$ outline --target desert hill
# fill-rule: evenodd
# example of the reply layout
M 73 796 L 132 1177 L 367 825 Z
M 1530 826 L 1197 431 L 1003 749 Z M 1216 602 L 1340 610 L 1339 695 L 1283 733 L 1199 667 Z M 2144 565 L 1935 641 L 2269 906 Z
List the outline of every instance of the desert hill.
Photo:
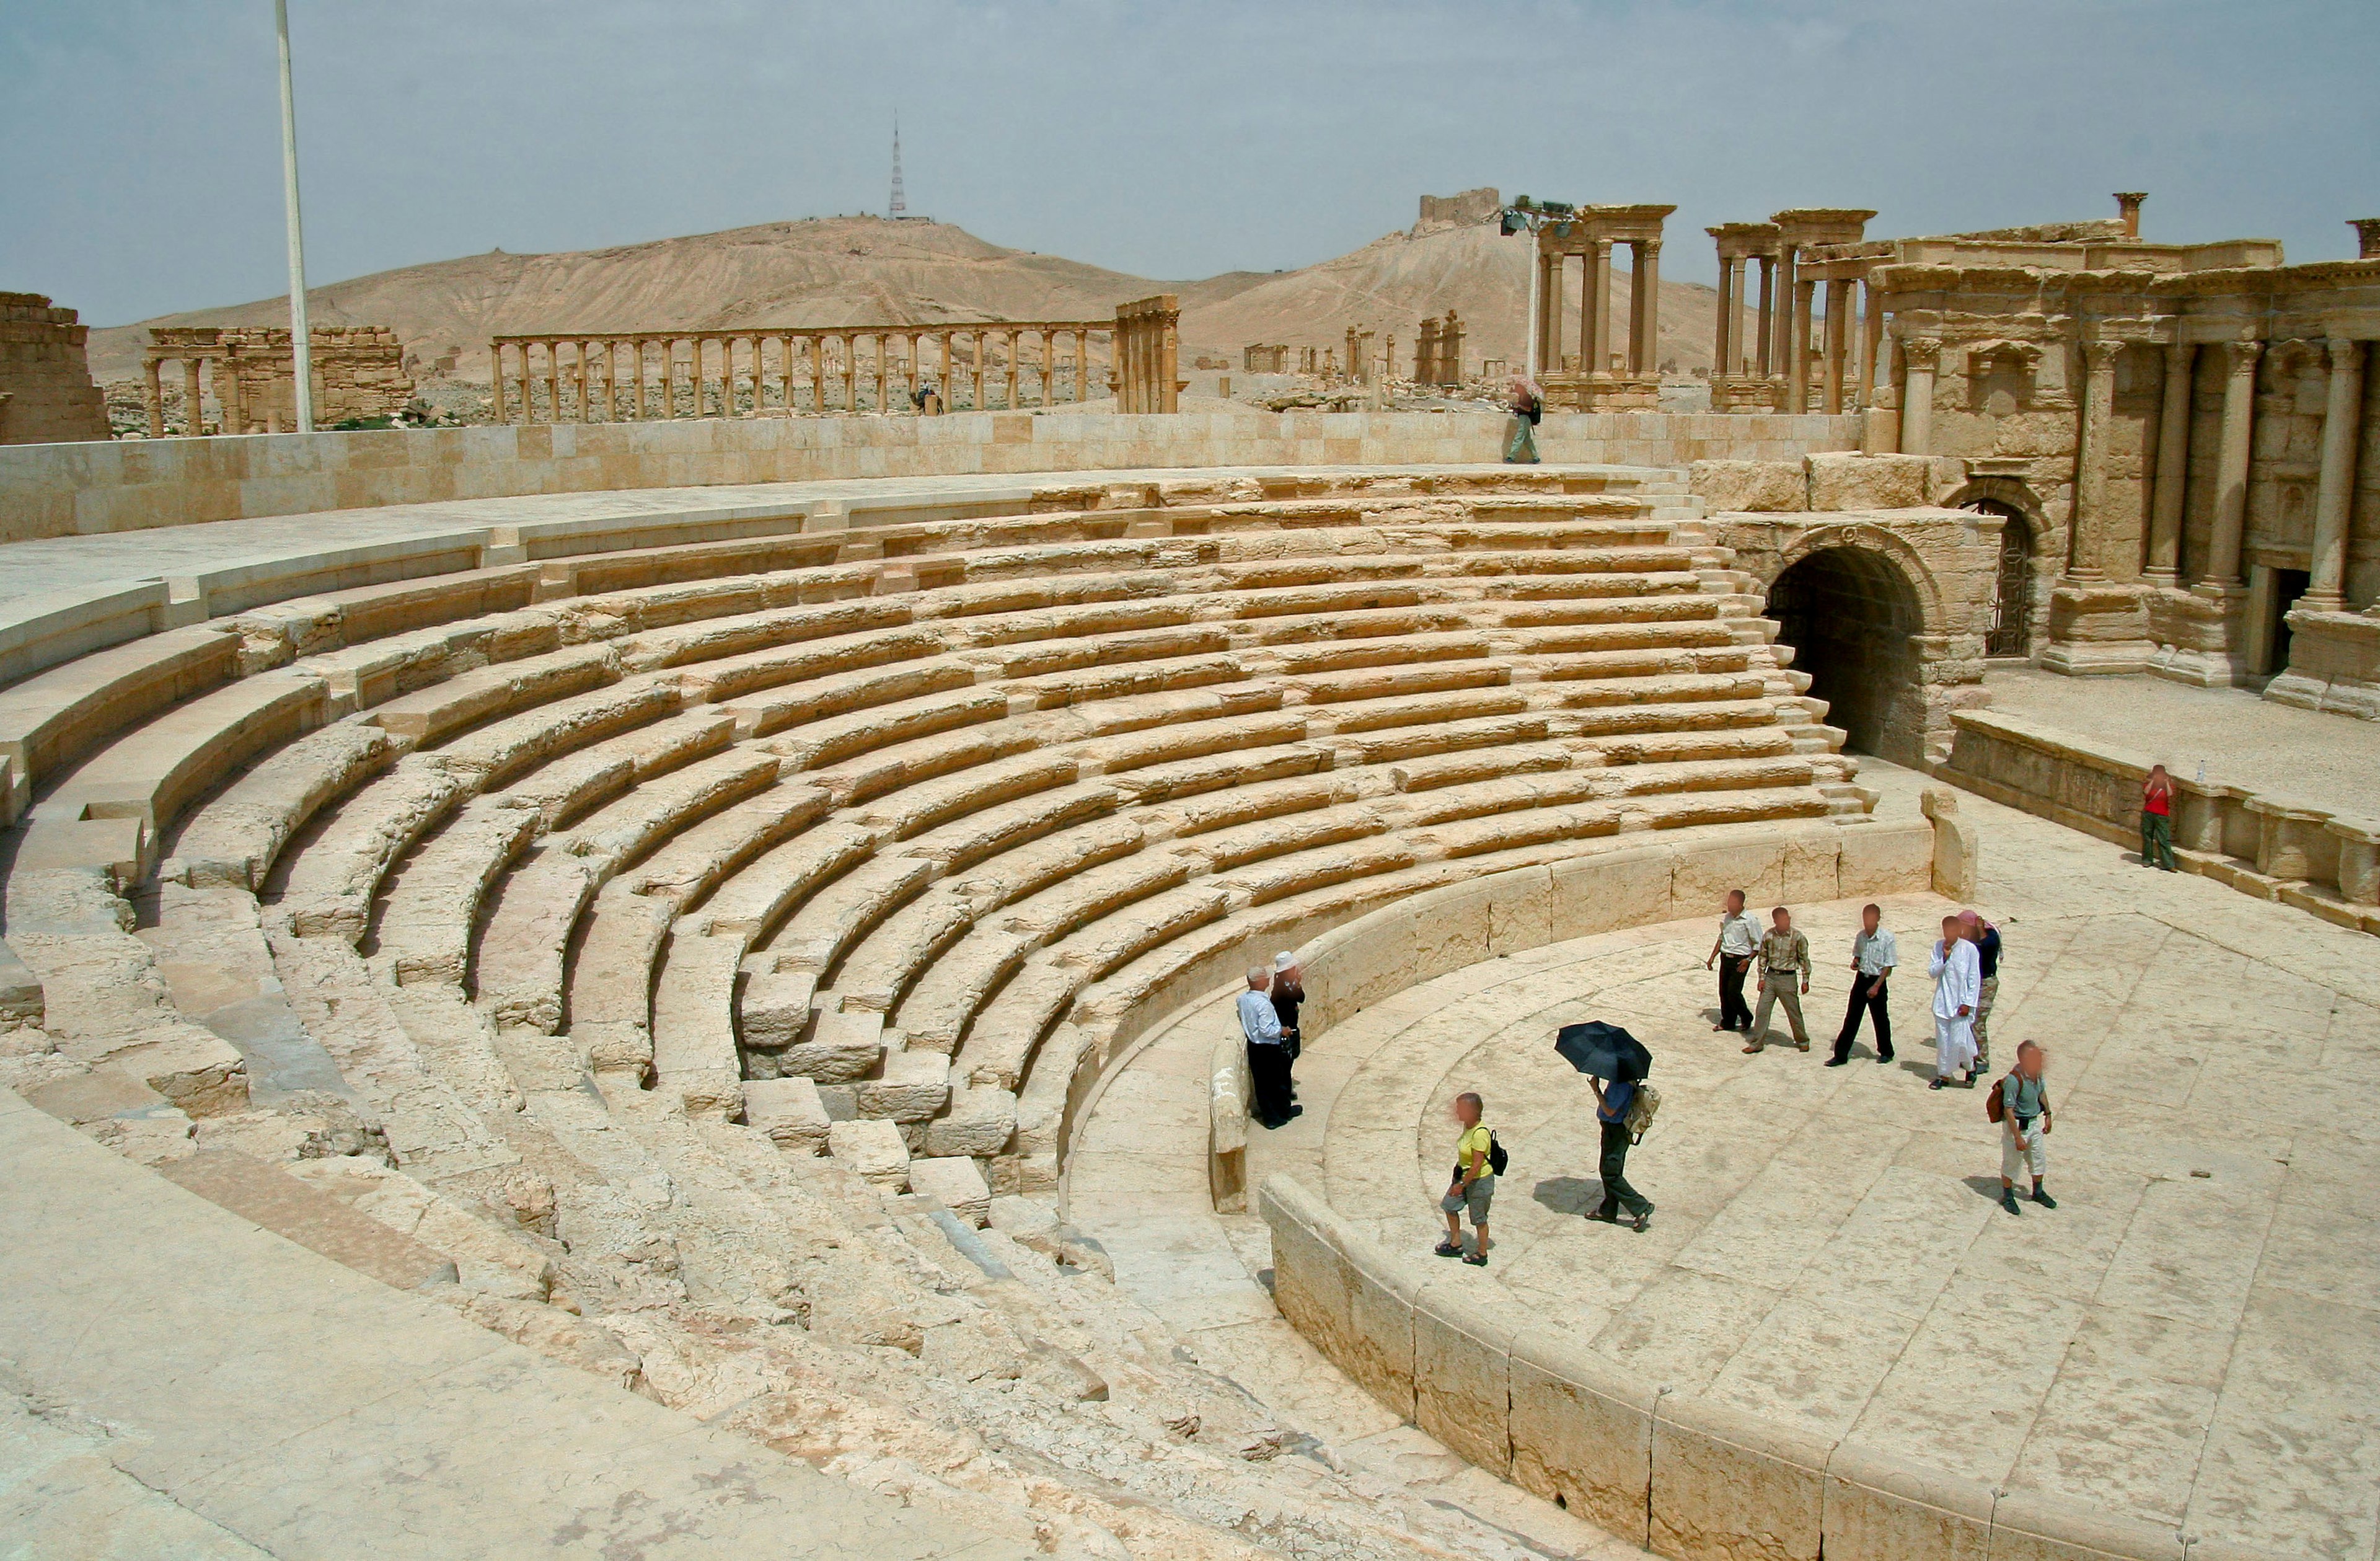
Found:
M 512 333 L 912 323 L 973 319 L 1097 319 L 1131 299 L 1168 290 L 1182 297 L 1185 349 L 1232 353 L 1251 341 L 1336 346 L 1350 324 L 1396 335 L 1404 364 L 1420 319 L 1453 308 L 1469 323 L 1466 356 L 1517 359 L 1525 325 L 1527 245 L 1488 226 L 1426 222 L 1318 264 L 1279 273 L 1233 272 L 1198 281 L 1165 283 L 988 242 L 948 224 L 862 217 L 805 219 L 593 250 L 520 255 L 498 251 L 387 271 L 310 289 L 312 318 L 321 324 L 386 324 L 405 342 L 416 373 L 486 382 L 488 337 Z M 91 371 L 103 382 L 133 378 L 150 325 L 280 324 L 288 317 L 283 298 L 181 313 L 91 333 Z M 1709 363 L 1714 294 L 1700 285 L 1663 284 L 1662 355 L 1687 369 Z M 1625 321 L 1627 278 L 1615 290 L 1614 319 Z

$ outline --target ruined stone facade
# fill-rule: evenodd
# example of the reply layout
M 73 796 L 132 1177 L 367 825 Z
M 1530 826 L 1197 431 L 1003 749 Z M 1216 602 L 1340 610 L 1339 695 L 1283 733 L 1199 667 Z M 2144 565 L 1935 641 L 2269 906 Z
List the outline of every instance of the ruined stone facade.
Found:
M 1658 263 L 1663 220 L 1676 209 L 1668 205 L 1581 205 L 1561 221 L 1547 223 L 1538 232 L 1536 278 L 1538 379 L 1548 405 L 1588 410 L 1653 409 L 1658 406 Z M 1612 250 L 1622 243 L 1632 250 L 1631 312 L 1622 350 L 1610 315 Z M 1572 256 L 1580 259 L 1580 310 L 1575 356 L 1564 359 L 1563 299 Z
M 48 297 L 30 293 L 0 293 L 0 445 L 105 440 L 110 434 L 102 395 L 91 379 L 86 358 L 87 327 L 79 323 L 76 310 L 55 307 Z
M 1489 221 L 1497 216 L 1503 205 L 1500 192 L 1495 187 L 1480 187 L 1446 197 L 1424 195 L 1419 198 L 1418 226 L 1463 226 Z
M 1179 394 L 1188 386 L 1178 376 L 1180 308 L 1176 295 L 1159 295 L 1117 306 L 1114 331 L 1114 364 L 1111 377 L 1121 413 L 1172 412 L 1179 410 Z
M 292 333 L 277 326 L 152 328 L 144 356 L 144 393 L 152 438 L 168 433 L 163 365 L 176 363 L 181 383 L 182 425 L 171 431 L 186 436 L 205 433 L 277 433 L 296 428 Z M 382 327 L 314 326 L 310 332 L 314 423 L 321 429 L 357 420 L 390 418 L 405 410 L 415 396 L 415 382 L 405 367 L 403 347 L 395 331 Z
M 1416 341 L 1414 380 L 1420 384 L 1450 389 L 1459 388 L 1465 379 L 1463 372 L 1464 324 L 1451 308 L 1442 318 L 1433 317 L 1422 321 Z

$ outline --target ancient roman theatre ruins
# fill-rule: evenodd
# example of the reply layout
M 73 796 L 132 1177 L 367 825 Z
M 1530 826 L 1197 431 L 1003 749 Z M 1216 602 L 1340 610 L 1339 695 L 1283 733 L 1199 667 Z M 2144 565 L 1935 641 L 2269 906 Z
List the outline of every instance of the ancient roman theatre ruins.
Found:
M 2380 401 L 2364 384 L 2380 315 L 2380 223 L 2360 260 L 2290 266 L 2271 241 L 2148 242 L 2131 195 L 2114 218 L 1951 237 L 1871 239 L 1865 212 L 1795 211 L 1713 229 L 1724 274 L 1710 411 L 1662 410 L 1655 287 L 1612 318 L 1613 248 L 1656 275 L 1667 206 L 1582 207 L 1537 237 L 1544 464 L 1509 467 L 1493 411 L 1269 411 L 1178 399 L 1176 317 L 1162 296 L 1099 320 L 883 328 L 869 414 L 849 332 L 504 337 L 497 426 L 97 439 L 71 311 L 9 294 L 13 412 L 40 442 L 0 445 L 0 743 L 7 825 L 0 1044 L 0 1550 L 39 1555 L 1539 1556 L 2070 1561 L 2374 1556 L 2380 1514 Z M 2053 1049 L 2057 1210 L 2005 1214 L 1980 1093 L 1927 1091 L 1925 929 L 1961 904 L 1998 921 L 2010 949 L 1993 1040 Z M 1721 894 L 1794 907 L 1817 952 L 1811 1055 L 1717 1036 L 1703 957 Z M 1664 1107 L 1630 1168 L 1658 1211 L 1644 1235 L 1579 1218 L 1598 1196 L 1591 1102 L 1549 1040 L 1582 1017 L 1623 1021 L 1653 1047 Z M 1300 950 L 1309 995 L 1297 1122 L 1253 1125 L 1231 1001 L 1246 966 Z M 1480 1089 L 1512 1157 L 1488 1268 L 1433 1262 L 1454 1092 Z M 1876 899 L 1901 937 L 1900 1066 L 1823 1068 L 1860 904 Z M 205 360 L 249 426 L 279 426 L 288 339 L 176 337 L 194 427 Z M 892 384 L 973 332 L 973 409 L 912 417 Z M 2181 873 L 2143 872 L 2131 831 L 2146 765 L 2173 768 Z

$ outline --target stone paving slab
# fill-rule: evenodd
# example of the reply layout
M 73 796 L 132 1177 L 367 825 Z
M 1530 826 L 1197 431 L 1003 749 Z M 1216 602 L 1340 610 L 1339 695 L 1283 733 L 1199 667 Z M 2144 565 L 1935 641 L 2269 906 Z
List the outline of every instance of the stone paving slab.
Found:
M 508 1556 L 661 1557 L 744 1555 L 1006 1561 L 1027 1551 L 912 1510 L 513 1345 L 427 1300 L 395 1291 L 271 1235 L 92 1142 L 0 1090 L 0 1554 L 297 1558 Z
M 1311 1043 L 1298 1070 L 1305 1116 L 1250 1143 L 1249 1184 L 1287 1170 L 1387 1244 L 1426 1251 L 1451 1155 L 1452 1094 L 1480 1088 L 1515 1163 L 1495 1206 L 1496 1261 L 1475 1282 L 1505 1311 L 1558 1320 L 1589 1347 L 1654 1382 L 2021 1492 L 2045 1492 L 2273 1555 L 2373 1557 L 2380 1518 L 2380 1224 L 2368 1201 L 2380 1177 L 2380 967 L 2360 936 L 2200 879 L 2147 874 L 2119 848 L 1971 797 L 1961 802 L 1984 840 L 1980 908 L 2001 923 L 2010 949 L 1990 1031 L 1998 1069 L 2027 1037 L 2053 1047 L 2052 1210 L 1998 1208 L 1998 1142 L 1977 1091 L 1930 1091 L 1928 927 L 1947 904 L 1927 894 L 1886 902 L 1910 968 L 1892 988 L 1899 1065 L 1879 1067 L 1864 1036 L 1846 1068 L 1821 1066 L 1842 1015 L 1853 902 L 1803 908 L 1818 973 L 1806 1006 L 1815 1049 L 1746 1055 L 1718 1034 L 1707 922 L 1642 928 L 1488 961 L 1381 1002 Z M 1600 1200 L 1591 1094 L 1548 1048 L 1557 1025 L 1590 1016 L 1619 1018 L 1654 1046 L 1664 1111 L 1630 1170 L 1658 1212 L 1644 1236 L 1580 1218 Z M 1148 1141 L 1096 1104 L 1070 1179 L 1074 1218 L 1118 1251 L 1119 1282 L 1192 1323 L 1218 1311 L 1229 1285 L 1210 1257 L 1187 1287 L 1102 1172 Z M 1196 1335 L 1233 1357 L 1240 1380 L 1352 1420 L 1369 1401 L 1262 1314 Z M 1171 1209 L 1162 1247 L 1237 1255 L 1256 1291 L 1271 1261 L 1260 1225 Z M 1232 1018 L 1222 998 L 1184 1014 L 1126 1066 L 1135 1070 L 1203 1054 Z M 1885 819 L 1914 815 L 1919 776 L 1868 761 Z

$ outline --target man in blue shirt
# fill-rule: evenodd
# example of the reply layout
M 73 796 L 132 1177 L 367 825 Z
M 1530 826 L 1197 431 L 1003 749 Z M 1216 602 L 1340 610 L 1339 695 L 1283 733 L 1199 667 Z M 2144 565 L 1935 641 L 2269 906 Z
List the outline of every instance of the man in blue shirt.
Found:
M 1621 1079 L 1608 1083 L 1589 1076 L 1598 1102 L 1597 1118 L 1601 1130 L 1599 1172 L 1604 1189 L 1604 1201 L 1595 1218 L 1609 1223 L 1619 1223 L 1620 1209 L 1624 1203 L 1631 1217 L 1632 1228 L 1640 1233 L 1647 1229 L 1654 1205 L 1629 1184 L 1625 1175 L 1625 1164 L 1632 1139 L 1626 1121 L 1637 1087 L 1635 1081 Z
M 1257 1116 L 1267 1128 L 1278 1128 L 1303 1112 L 1294 1103 L 1290 1058 L 1278 1013 L 1269 994 L 1272 974 L 1269 967 L 1257 964 L 1246 971 L 1247 989 L 1237 999 L 1237 1013 L 1244 1032 Z

